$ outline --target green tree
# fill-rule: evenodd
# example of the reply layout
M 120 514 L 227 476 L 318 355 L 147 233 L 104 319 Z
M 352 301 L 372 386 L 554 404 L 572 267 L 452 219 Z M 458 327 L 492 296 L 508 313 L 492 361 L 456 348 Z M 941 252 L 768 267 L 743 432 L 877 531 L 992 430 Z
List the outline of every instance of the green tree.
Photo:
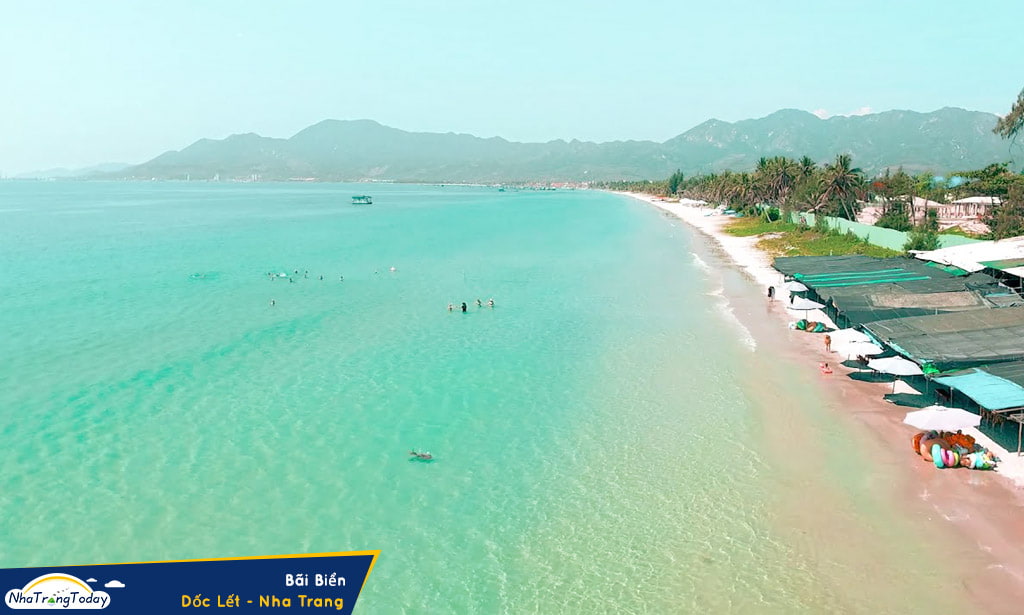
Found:
M 910 231 L 907 241 L 904 246 L 904 251 L 919 250 L 924 251 L 935 250 L 939 248 L 938 225 L 938 217 L 937 212 L 933 209 L 928 209 L 924 220 Z
M 999 119 L 993 130 L 996 133 L 1005 138 L 1012 138 L 1024 128 L 1024 89 L 1019 94 L 1016 101 L 1007 115 Z
M 875 226 L 906 232 L 911 230 L 913 226 L 910 221 L 905 201 L 896 200 L 889 203 L 876 223 Z
M 669 178 L 667 181 L 667 191 L 669 195 L 675 195 L 679 190 L 685 179 L 684 175 L 678 168 Z
M 864 181 L 863 172 L 858 168 L 853 168 L 851 155 L 846 154 L 838 154 L 834 163 L 826 164 L 822 177 L 822 186 L 821 201 L 815 210 L 824 208 L 824 213 L 854 220 L 858 209 L 857 198 L 864 193 Z
M 988 222 L 994 239 L 1000 239 L 1024 235 L 1024 185 L 1019 184 L 1011 187 L 1007 196 L 1000 204 L 994 207 L 994 211 L 991 215 Z

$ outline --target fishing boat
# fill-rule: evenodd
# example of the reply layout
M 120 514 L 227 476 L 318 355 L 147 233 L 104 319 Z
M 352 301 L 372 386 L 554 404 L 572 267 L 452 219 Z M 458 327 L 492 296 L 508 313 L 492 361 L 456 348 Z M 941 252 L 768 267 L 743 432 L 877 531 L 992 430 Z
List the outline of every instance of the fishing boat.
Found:
M 368 205 L 372 204 L 372 197 L 368 195 L 357 195 L 352 197 L 352 205 Z

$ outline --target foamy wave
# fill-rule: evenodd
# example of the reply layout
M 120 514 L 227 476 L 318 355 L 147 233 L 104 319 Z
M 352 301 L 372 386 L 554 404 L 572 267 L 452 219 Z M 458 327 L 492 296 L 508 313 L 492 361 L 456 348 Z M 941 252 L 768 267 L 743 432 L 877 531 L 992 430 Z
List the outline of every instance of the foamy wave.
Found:
M 698 254 L 691 252 L 692 257 L 695 264 L 701 269 L 706 272 L 711 272 L 712 270 L 710 266 L 704 261 L 700 258 Z
M 732 310 L 728 300 L 724 295 L 724 287 L 720 279 L 714 280 L 719 282 L 718 286 L 713 290 L 706 293 L 706 296 L 715 297 L 719 299 L 719 304 L 721 309 L 717 311 L 721 314 L 732 328 L 739 333 L 740 341 L 752 351 L 756 350 L 757 344 L 755 339 L 748 329 L 746 328 Z M 696 252 L 691 252 L 694 264 L 707 274 L 713 274 L 713 270 Z M 711 275 L 709 275 L 709 279 L 713 279 Z
M 757 344 L 755 339 L 750 331 L 741 322 L 727 302 L 722 302 L 725 304 L 721 313 L 727 322 L 732 325 L 739 336 L 741 342 L 752 352 L 756 350 Z

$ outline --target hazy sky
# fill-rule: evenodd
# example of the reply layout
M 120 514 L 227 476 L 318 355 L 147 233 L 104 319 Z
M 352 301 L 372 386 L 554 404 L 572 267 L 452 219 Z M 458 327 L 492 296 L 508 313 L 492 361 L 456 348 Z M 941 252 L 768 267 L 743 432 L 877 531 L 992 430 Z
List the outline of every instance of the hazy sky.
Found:
M 219 138 L 243 131 L 284 138 L 321 119 L 372 119 L 405 130 L 473 133 L 522 141 L 647 139 L 663 141 L 711 117 L 730 121 L 763 116 L 783 107 L 829 114 L 902 109 L 930 111 L 947 105 L 1005 114 L 1024 85 L 1024 1 L 933 1 L 665 0 L 532 0 L 208 2 L 61 2 L 0 0 L 0 92 L 0 173 L 114 161 L 136 163 L 204 137 Z

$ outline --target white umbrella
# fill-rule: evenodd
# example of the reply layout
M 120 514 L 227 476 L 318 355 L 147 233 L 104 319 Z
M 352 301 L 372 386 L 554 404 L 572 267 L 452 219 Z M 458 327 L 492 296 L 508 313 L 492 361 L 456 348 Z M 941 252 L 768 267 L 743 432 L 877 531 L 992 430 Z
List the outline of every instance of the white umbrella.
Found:
M 815 309 L 824 308 L 823 304 L 801 297 L 795 297 L 786 308 L 789 309 L 807 311 Z
M 784 286 L 785 289 L 790 292 L 800 292 L 808 290 L 806 286 L 800 282 L 794 280 L 794 281 L 787 282 Z
M 840 345 L 849 344 L 855 342 L 871 342 L 872 340 L 867 334 L 852 328 L 836 330 L 830 334 L 834 345 Z
M 890 357 L 881 359 L 875 359 L 868 362 L 868 367 L 873 370 L 878 372 L 890 374 L 897 376 L 893 383 L 893 392 L 895 392 L 896 382 L 900 376 L 921 375 L 924 373 L 919 366 L 911 361 L 900 357 Z
M 851 358 L 855 356 L 872 356 L 884 352 L 883 348 L 871 342 L 865 341 L 854 341 L 840 344 L 836 351 Z
M 888 357 L 890 358 L 877 359 L 869 361 L 868 366 L 872 370 L 893 375 L 900 376 L 921 375 L 924 373 L 917 364 L 901 357 Z
M 911 412 L 906 415 L 904 423 L 923 430 L 955 431 L 971 427 L 976 427 L 980 425 L 981 420 L 980 416 L 958 408 L 948 408 L 940 406 L 931 406 L 920 410 Z

